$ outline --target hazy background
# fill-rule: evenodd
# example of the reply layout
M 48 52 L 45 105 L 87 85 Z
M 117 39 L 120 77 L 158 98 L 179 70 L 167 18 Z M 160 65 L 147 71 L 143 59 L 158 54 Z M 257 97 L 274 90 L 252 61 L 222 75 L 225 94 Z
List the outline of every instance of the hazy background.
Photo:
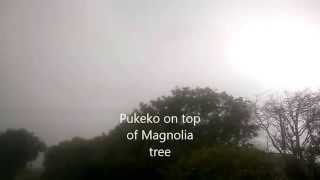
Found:
M 315 24 L 319 23 L 320 4 L 316 1 L 303 1 L 215 0 L 157 0 L 86 0 L 0 0 L 0 131 L 9 128 L 26 128 L 34 132 L 49 144 L 55 144 L 60 141 L 75 136 L 90 137 L 98 135 L 111 129 L 119 122 L 119 112 L 129 112 L 142 101 L 146 101 L 168 93 L 176 86 L 209 86 L 239 96 L 251 97 L 270 89 L 264 81 L 247 72 L 257 67 L 248 65 L 247 69 L 237 68 L 237 64 L 228 60 L 227 48 L 230 37 L 253 18 L 273 16 L 296 16 Z M 305 85 L 301 84 L 295 84 L 298 88 Z M 312 29 L 317 33 L 319 29 Z M 317 86 L 319 82 L 311 84 Z

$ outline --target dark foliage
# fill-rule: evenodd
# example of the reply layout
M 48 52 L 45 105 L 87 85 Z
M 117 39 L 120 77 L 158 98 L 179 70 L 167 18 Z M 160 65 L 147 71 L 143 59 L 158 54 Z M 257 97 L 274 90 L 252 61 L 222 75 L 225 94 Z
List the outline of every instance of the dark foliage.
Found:
M 46 180 L 80 180 L 121 179 L 144 179 L 163 180 L 167 179 L 186 180 L 206 180 L 210 179 L 223 180 L 278 180 L 319 179 L 320 171 L 318 164 L 299 159 L 294 154 L 286 153 L 269 153 L 256 149 L 249 141 L 257 135 L 258 129 L 252 121 L 253 107 L 251 102 L 241 98 L 235 98 L 223 92 L 214 91 L 208 88 L 178 88 L 173 90 L 171 95 L 161 97 L 148 103 L 141 103 L 138 109 L 132 112 L 141 115 L 172 115 L 180 117 L 182 115 L 199 115 L 202 121 L 198 126 L 177 124 L 158 124 L 150 125 L 121 123 L 107 135 L 103 135 L 90 139 L 76 138 L 48 148 L 45 154 L 44 169 L 43 173 L 26 169 L 18 174 L 15 179 Z M 14 131 L 10 130 L 0 135 L 1 159 L 1 169 L 5 172 L 0 179 L 12 179 L 17 172 L 25 167 L 27 162 L 34 159 L 39 151 L 43 149 L 43 144 L 36 137 L 24 130 Z M 194 141 L 169 141 L 162 143 L 155 141 L 130 141 L 126 139 L 126 133 L 137 129 L 151 130 L 159 132 L 173 132 L 185 129 L 194 132 Z M 148 147 L 161 148 L 171 148 L 173 157 L 159 158 L 149 157 Z
M 4 179 L 9 180 L 13 179 L 19 170 L 21 170 L 26 167 L 27 163 L 33 160 L 37 157 L 39 152 L 45 150 L 45 144 L 35 136 L 31 133 L 24 129 L 20 129 L 18 130 L 8 130 L 5 132 L 0 134 L 0 167 L 1 171 L 0 175 L 0 179 Z
M 178 163 L 183 159 L 187 159 L 200 149 L 211 147 L 218 145 L 227 145 L 237 147 L 245 147 L 249 145 L 249 140 L 256 135 L 257 128 L 251 121 L 251 103 L 245 99 L 239 98 L 235 98 L 225 93 L 221 93 L 214 91 L 209 88 L 198 88 L 194 89 L 186 88 L 178 88 L 173 90 L 171 96 L 164 96 L 152 101 L 147 104 L 143 103 L 133 112 L 140 115 L 147 114 L 163 116 L 164 115 L 178 116 L 185 115 L 199 115 L 201 118 L 201 124 L 197 126 L 177 124 L 158 124 L 154 125 L 128 124 L 121 124 L 111 131 L 109 135 L 97 137 L 91 140 L 75 139 L 50 148 L 46 156 L 45 167 L 46 169 L 45 176 L 51 180 L 66 179 L 70 180 L 77 179 L 92 179 L 96 178 L 123 179 L 129 178 L 150 179 L 167 179 L 174 168 L 179 168 Z M 151 141 L 127 141 L 125 134 L 136 129 L 149 129 L 159 132 L 174 132 L 183 129 L 188 129 L 194 133 L 194 141 L 190 142 L 170 141 L 163 143 Z M 150 158 L 148 152 L 148 147 L 163 148 L 170 148 L 173 152 L 172 157 L 163 159 L 157 158 Z

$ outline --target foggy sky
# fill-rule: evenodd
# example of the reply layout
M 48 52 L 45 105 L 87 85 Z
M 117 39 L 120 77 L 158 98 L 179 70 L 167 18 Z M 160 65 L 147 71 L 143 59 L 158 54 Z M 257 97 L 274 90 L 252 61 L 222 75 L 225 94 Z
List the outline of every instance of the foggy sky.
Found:
M 109 131 L 119 122 L 119 112 L 129 112 L 142 101 L 146 102 L 159 96 L 167 94 L 176 86 L 209 87 L 227 92 L 236 96 L 249 97 L 266 90 L 261 83 L 236 71 L 225 59 L 224 49 L 226 40 L 232 31 L 237 31 L 238 24 L 245 23 L 248 17 L 281 13 L 303 14 L 308 17 L 316 19 L 320 17 L 317 12 L 320 7 L 315 1 L 297 1 L 219 0 L 153 0 L 46 0 L 0 0 L 0 131 L 10 128 L 26 128 L 34 132 L 49 144 L 54 144 L 74 136 L 91 137 Z

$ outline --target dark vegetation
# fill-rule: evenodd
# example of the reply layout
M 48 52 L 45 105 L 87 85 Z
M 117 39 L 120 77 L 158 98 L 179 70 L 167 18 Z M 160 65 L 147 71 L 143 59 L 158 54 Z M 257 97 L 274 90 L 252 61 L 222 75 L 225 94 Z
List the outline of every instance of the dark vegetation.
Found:
M 249 179 L 271 180 L 320 179 L 320 168 L 317 162 L 319 142 L 320 102 L 316 93 L 305 91 L 286 96 L 277 100 L 271 98 L 260 106 L 243 98 L 235 98 L 223 92 L 214 91 L 209 88 L 178 88 L 173 90 L 171 95 L 161 97 L 146 104 L 142 103 L 134 112 L 139 114 L 164 115 L 201 115 L 201 124 L 197 126 L 189 126 L 178 124 L 137 125 L 123 123 L 114 128 L 111 132 L 91 139 L 76 138 L 45 149 L 44 169 L 40 172 L 26 167 L 28 162 L 35 159 L 38 153 L 44 150 L 44 145 L 37 137 L 25 130 L 9 130 L 4 133 L 0 134 L 0 160 L 1 180 L 23 179 L 28 180 L 80 180 L 119 179 L 147 179 L 160 180 L 164 179 L 191 180 L 195 179 L 200 180 L 214 179 L 218 180 Z M 155 131 L 177 131 L 183 129 L 193 130 L 195 136 L 194 141 L 168 141 L 162 144 L 157 142 L 143 141 L 128 141 L 125 136 L 126 133 L 135 129 L 151 129 Z M 272 148 L 268 151 L 260 150 L 252 144 L 252 139 L 262 132 L 266 132 L 272 142 Z M 150 146 L 158 148 L 171 148 L 173 155 L 169 158 L 150 158 L 147 151 Z
M 35 136 L 31 133 L 23 129 L 19 130 L 8 130 L 4 133 L 0 133 L 0 179 L 6 179 L 10 180 L 14 178 L 17 173 L 22 170 L 27 166 L 27 163 L 35 159 L 40 151 L 42 151 L 45 149 L 45 145 Z

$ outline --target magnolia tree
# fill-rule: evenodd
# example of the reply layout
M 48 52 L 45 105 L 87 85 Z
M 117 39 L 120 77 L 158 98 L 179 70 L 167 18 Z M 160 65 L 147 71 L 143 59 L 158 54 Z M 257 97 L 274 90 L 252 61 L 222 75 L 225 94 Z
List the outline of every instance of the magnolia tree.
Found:
M 286 92 L 278 97 L 272 96 L 270 97 L 260 105 L 256 105 L 255 113 L 257 122 L 260 128 L 266 133 L 272 144 L 275 150 L 282 154 L 292 154 L 298 159 L 308 160 L 314 162 L 319 153 L 320 135 L 320 92 L 315 92 L 307 90 L 290 93 Z

